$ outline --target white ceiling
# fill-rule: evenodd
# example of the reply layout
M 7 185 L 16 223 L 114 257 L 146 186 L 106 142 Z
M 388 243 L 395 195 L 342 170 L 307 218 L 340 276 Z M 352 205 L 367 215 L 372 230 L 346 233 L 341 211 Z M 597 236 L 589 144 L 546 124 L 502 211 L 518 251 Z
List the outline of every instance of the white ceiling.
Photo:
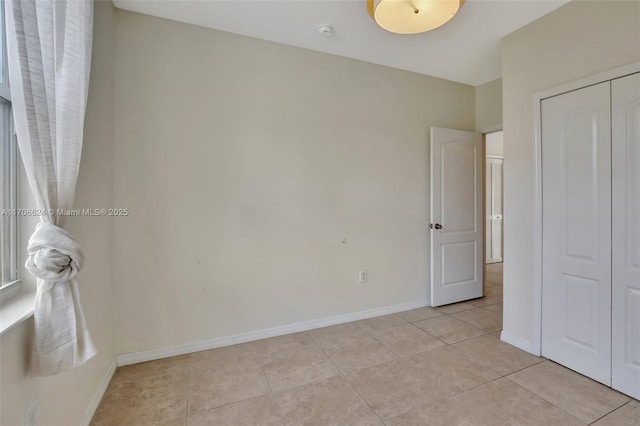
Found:
M 113 0 L 116 7 L 123 9 L 271 41 L 352 58 L 447 79 L 475 86 L 501 77 L 501 38 L 506 35 L 565 4 L 569 0 L 468 0 L 449 23 L 433 31 L 415 35 L 400 35 L 389 33 L 377 26 L 367 13 L 366 0 L 128 0 Z M 318 33 L 317 28 L 321 23 L 333 26 L 333 35 L 327 36 Z

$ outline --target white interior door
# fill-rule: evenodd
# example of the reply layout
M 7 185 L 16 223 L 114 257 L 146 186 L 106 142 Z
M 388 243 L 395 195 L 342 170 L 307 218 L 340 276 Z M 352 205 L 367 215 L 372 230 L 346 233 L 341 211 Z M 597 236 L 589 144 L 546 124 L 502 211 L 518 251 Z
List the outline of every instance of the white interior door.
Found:
M 612 235 L 612 274 L 613 279 L 612 292 L 612 386 L 640 400 L 640 73 L 629 76 L 611 81 L 612 96 L 611 100 L 612 112 L 612 214 L 613 218 Z
M 486 185 L 485 190 L 486 198 L 485 202 L 486 210 L 485 230 L 486 248 L 486 263 L 493 263 L 502 262 L 503 258 L 502 252 L 503 210 L 503 197 L 502 193 L 503 183 L 503 158 L 487 158 L 485 170 L 485 181 Z
M 541 104 L 542 128 L 542 194 L 543 238 L 542 275 L 543 281 L 542 304 L 542 355 L 603 383 L 610 384 L 611 344 L 611 142 L 610 115 L 610 83 L 606 82 L 543 100 Z
M 431 127 L 431 134 L 431 288 L 431 306 L 438 306 L 483 296 L 482 168 L 484 160 L 481 147 L 482 139 L 480 134 L 463 131 Z

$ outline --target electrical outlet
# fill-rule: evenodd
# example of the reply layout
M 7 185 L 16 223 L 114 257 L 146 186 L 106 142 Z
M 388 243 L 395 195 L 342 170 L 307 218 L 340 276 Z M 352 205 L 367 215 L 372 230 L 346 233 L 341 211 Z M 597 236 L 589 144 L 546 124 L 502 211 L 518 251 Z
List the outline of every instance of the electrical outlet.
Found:
M 37 415 L 38 401 L 34 400 L 27 410 L 25 411 L 24 420 L 24 426 L 36 426 L 36 419 Z
M 360 270 L 358 276 L 359 274 L 359 283 L 366 283 L 368 279 L 367 272 L 367 270 Z

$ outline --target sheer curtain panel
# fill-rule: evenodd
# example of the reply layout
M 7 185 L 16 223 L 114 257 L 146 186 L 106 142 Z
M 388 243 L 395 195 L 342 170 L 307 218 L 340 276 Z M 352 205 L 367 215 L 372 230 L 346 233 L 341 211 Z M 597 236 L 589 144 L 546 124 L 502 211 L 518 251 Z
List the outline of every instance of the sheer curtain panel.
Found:
M 79 245 L 63 228 L 65 216 L 57 214 L 63 209 L 72 209 L 82 147 L 83 130 L 90 71 L 93 17 L 93 0 L 6 0 L 6 11 L 9 78 L 18 143 L 28 179 L 42 217 L 28 243 L 26 269 L 38 278 L 34 316 L 35 328 L 29 373 L 34 376 L 54 375 L 81 365 L 96 354 L 84 319 L 76 276 L 83 263 L 83 254 Z

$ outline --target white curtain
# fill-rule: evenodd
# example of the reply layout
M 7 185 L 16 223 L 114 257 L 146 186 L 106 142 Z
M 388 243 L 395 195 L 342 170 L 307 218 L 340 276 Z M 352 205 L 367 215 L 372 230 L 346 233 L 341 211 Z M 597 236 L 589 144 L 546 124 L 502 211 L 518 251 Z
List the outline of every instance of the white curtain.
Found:
M 37 277 L 37 290 L 34 316 L 35 326 L 30 372 L 34 376 L 52 375 L 82 365 L 96 353 L 86 326 L 80 300 L 76 275 L 83 265 L 83 255 L 80 247 L 63 228 L 65 215 L 58 215 L 58 209 L 72 209 L 82 147 L 83 130 L 90 71 L 93 16 L 93 0 L 7 0 L 6 5 L 7 37 L 9 72 L 13 111 L 19 147 L 31 188 L 35 196 L 38 208 L 45 212 L 29 242 L 26 268 Z

